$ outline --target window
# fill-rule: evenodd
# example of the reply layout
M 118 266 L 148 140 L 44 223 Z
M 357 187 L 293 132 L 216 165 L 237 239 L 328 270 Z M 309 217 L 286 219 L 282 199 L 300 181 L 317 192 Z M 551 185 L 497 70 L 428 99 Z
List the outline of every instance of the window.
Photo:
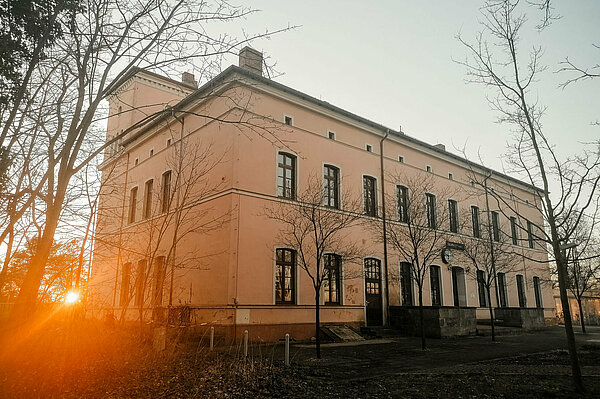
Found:
M 339 169 L 333 166 L 329 165 L 325 165 L 324 168 L 324 199 L 325 205 L 331 207 L 335 208 L 339 208 Z
M 381 262 L 377 259 L 372 258 L 368 258 L 364 260 L 365 276 L 365 289 L 367 295 L 381 295 L 380 289 L 381 275 L 380 276 Z
M 402 156 L 398 156 L 398 162 L 403 163 L 404 163 L 404 157 Z
M 328 138 L 332 140 L 335 140 L 335 132 L 329 131 L 328 132 Z
M 436 218 L 436 200 L 435 195 L 428 193 L 425 194 L 426 198 L 426 208 L 427 224 L 429 228 L 435 228 L 437 227 Z
M 453 180 L 453 173 L 448 172 L 450 173 L 448 173 L 448 178 L 449 180 Z
M 466 288 L 465 284 L 464 269 L 460 267 L 456 266 L 451 268 L 452 277 L 453 297 L 453 305 L 457 307 L 462 306 L 467 306 Z
M 144 203 L 143 206 L 143 215 L 144 219 L 147 219 L 151 217 L 152 211 L 153 184 L 153 178 L 145 183 Z
M 487 307 L 488 305 L 488 299 L 485 277 L 485 272 L 482 270 L 477 270 L 477 279 L 478 287 L 479 303 L 480 307 Z
M 510 217 L 510 224 L 511 232 L 512 244 L 514 245 L 518 245 L 518 239 L 517 222 L 516 217 Z
M 448 201 L 449 223 L 450 232 L 454 233 L 458 233 L 459 228 L 458 217 L 458 208 L 457 201 L 449 199 Z
M 377 215 L 376 190 L 376 179 L 372 177 L 368 176 L 364 176 L 363 179 L 364 203 L 364 211 L 366 215 L 376 217 Z
M 287 125 L 292 126 L 293 124 L 293 118 L 290 116 L 285 115 L 284 118 L 284 123 Z
M 519 307 L 524 308 L 522 307 L 526 307 L 526 299 L 524 281 L 523 275 L 517 275 L 516 277 L 517 287 L 518 297 Z
M 508 305 L 508 297 L 507 292 L 506 277 L 505 273 L 498 273 L 497 276 L 497 281 L 498 291 L 499 297 L 500 307 L 507 307 Z
M 139 159 L 137 158 L 135 158 L 134 165 L 137 166 L 139 162 Z
M 165 213 L 169 211 L 171 199 L 171 171 L 167 171 L 163 173 L 162 178 L 161 208 L 161 213 Z
M 430 173 L 432 173 L 432 167 L 430 165 L 426 165 L 426 171 Z
M 499 215 L 497 212 L 493 211 L 491 212 L 492 218 L 492 219 L 493 240 L 499 243 L 500 239 L 500 230 Z
M 149 153 L 149 157 L 152 157 L 154 154 L 154 149 L 150 149 Z
M 277 189 L 277 196 L 290 199 L 295 199 L 295 187 L 296 165 L 296 157 L 287 153 L 278 153 Z
M 138 261 L 136 277 L 136 286 L 135 301 L 135 305 L 138 306 L 142 305 L 144 301 L 145 282 L 146 266 L 146 260 L 145 259 Z
M 534 290 L 536 305 L 537 308 L 541 308 L 543 307 L 542 296 L 541 284 L 541 280 L 539 277 L 535 276 L 534 275 L 533 280 Z
M 533 224 L 529 221 L 527 221 L 527 232 L 528 242 L 529 248 L 534 248 L 534 234 L 533 232 L 534 228 Z
M 169 147 L 170 147 L 172 143 L 172 139 L 170 138 L 168 138 L 166 142 L 166 146 Z
M 372 152 L 372 146 L 370 144 L 366 144 L 366 151 L 371 152 Z
M 481 238 L 480 212 L 478 206 L 471 206 L 472 225 L 473 237 L 477 238 Z
M 276 249 L 276 269 L 275 284 L 276 304 L 295 304 L 295 295 L 296 251 L 289 249 Z
M 128 304 L 129 300 L 130 279 L 131 277 L 131 263 L 124 263 L 123 266 L 121 280 L 120 304 L 120 306 L 125 306 Z
M 118 115 L 119 117 L 122 112 L 122 106 L 119 106 L 118 109 Z
M 130 194 L 130 198 L 128 223 L 132 223 L 135 222 L 136 217 L 137 197 L 138 187 L 135 187 L 131 189 Z
M 324 258 L 324 285 L 325 305 L 337 305 L 341 304 L 341 299 L 340 290 L 341 286 L 340 282 L 341 272 L 341 256 L 336 254 L 326 254 Z
M 411 264 L 407 262 L 400 262 L 400 281 L 402 293 L 402 306 L 413 306 L 413 293 L 412 274 L 411 276 L 412 269 Z
M 154 262 L 153 283 L 153 306 L 161 306 L 162 304 L 163 288 L 164 284 L 165 272 L 165 256 L 160 256 L 155 258 Z
M 397 199 L 398 203 L 397 204 L 398 220 L 401 222 L 408 223 L 408 208 L 409 204 L 408 191 L 408 187 L 398 185 L 397 188 Z
M 430 267 L 430 276 L 431 296 L 432 306 L 442 306 L 441 283 L 441 274 L 440 267 L 434 265 Z

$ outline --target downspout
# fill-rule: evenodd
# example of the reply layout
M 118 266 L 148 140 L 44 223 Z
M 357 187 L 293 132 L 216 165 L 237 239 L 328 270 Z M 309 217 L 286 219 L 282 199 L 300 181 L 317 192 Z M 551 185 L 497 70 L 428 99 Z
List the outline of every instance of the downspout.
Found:
M 383 145 L 389 134 L 389 129 L 386 129 L 386 132 L 384 136 L 380 141 L 380 163 L 381 181 L 382 203 L 382 213 L 383 239 L 384 265 L 385 291 L 385 303 L 383 315 L 383 325 L 389 325 L 389 294 L 388 271 L 388 263 L 387 238 L 386 205 L 384 170 Z
M 169 309 L 171 309 L 173 305 L 173 299 L 174 277 L 176 256 L 177 244 L 178 223 L 180 223 L 180 205 L 180 189 L 177 185 L 181 178 L 183 168 L 182 166 L 184 130 L 184 117 L 179 118 L 173 113 L 174 118 L 181 123 L 178 166 L 179 170 L 177 171 L 178 175 L 175 181 L 176 199 L 176 211 L 178 214 L 174 215 L 176 217 L 172 243 L 171 270 L 169 296 Z M 179 186 L 181 186 L 180 182 Z

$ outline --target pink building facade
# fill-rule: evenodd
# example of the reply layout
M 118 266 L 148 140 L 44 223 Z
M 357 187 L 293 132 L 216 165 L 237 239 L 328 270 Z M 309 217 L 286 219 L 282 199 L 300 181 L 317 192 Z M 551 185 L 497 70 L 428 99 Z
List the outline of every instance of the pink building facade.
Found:
M 435 181 L 441 192 L 451 190 L 458 213 L 470 215 L 475 207 L 485 217 L 485 193 L 472 185 L 473 173 L 484 177 L 490 171 L 435 146 L 397 132 L 261 76 L 260 54 L 244 48 L 239 67 L 233 65 L 199 89 L 188 74 L 181 83 L 143 70 L 133 71 L 109 100 L 110 110 L 106 139 L 112 142 L 105 154 L 91 286 L 94 308 L 99 314 L 112 313 L 118 318 L 160 318 L 156 309 L 185 309 L 186 322 L 221 329 L 228 335 L 237 336 L 247 329 L 255 339 L 274 340 L 289 332 L 296 340 L 314 336 L 315 299 L 311 279 L 297 266 L 297 248 L 289 248 L 277 239 L 282 226 L 265 215 L 265 209 L 290 203 L 317 176 L 337 197 L 349 193 L 365 200 L 363 218 L 376 226 L 382 223 L 383 188 L 388 196 L 396 193 L 401 183 L 390 176 L 424 176 Z M 401 281 L 403 257 L 389 245 L 386 260 L 381 237 L 377 230 L 355 225 L 347 234 L 361 244 L 362 258 L 351 262 L 336 260 L 337 274 L 322 296 L 321 323 L 355 326 L 386 324 L 388 306 L 416 305 L 415 283 Z M 519 236 L 513 249 L 525 255 L 503 279 L 503 306 L 517 308 L 540 308 L 548 320 L 555 315 L 551 287 L 543 282 L 550 280 L 546 250 L 523 228 L 513 233 L 509 211 L 492 206 L 498 230 Z M 439 255 L 430 265 L 438 267 L 435 281 L 427 277 L 423 293 L 425 306 L 476 307 L 477 318 L 489 318 L 476 278 L 469 277 L 469 260 L 458 251 L 446 264 Z M 542 216 L 534 206 L 539 201 L 536 189 L 498 172 L 488 180 L 519 210 L 519 226 L 543 226 Z M 453 229 L 445 219 L 439 227 L 448 231 L 448 242 L 474 236 L 472 224 L 461 220 Z M 388 210 L 387 222 L 400 224 L 395 209 Z M 445 206 L 449 198 L 437 198 L 438 206 Z

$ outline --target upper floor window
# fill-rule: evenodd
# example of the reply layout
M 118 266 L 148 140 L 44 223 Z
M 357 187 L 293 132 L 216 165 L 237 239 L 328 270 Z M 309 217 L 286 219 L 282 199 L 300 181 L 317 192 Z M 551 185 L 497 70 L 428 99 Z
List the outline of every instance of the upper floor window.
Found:
M 289 249 L 277 249 L 276 252 L 275 290 L 276 302 L 278 304 L 295 304 L 295 291 L 296 255 L 296 251 Z
M 511 234 L 512 244 L 514 245 L 518 245 L 518 238 L 517 221 L 516 217 L 510 217 L 510 222 Z
M 292 126 L 293 124 L 293 118 L 291 116 L 285 115 L 284 118 L 284 123 L 287 125 Z
M 371 152 L 372 152 L 372 146 L 370 144 L 366 144 L 366 151 Z
M 425 194 L 426 200 L 426 208 L 427 226 L 430 228 L 437 228 L 436 213 L 436 199 L 435 195 L 428 193 Z
M 499 215 L 496 211 L 492 211 L 491 213 L 492 219 L 492 230 L 493 240 L 499 243 L 500 239 L 500 228 Z
M 171 172 L 170 170 L 163 173 L 162 177 L 162 181 L 161 188 L 162 186 L 161 201 L 161 213 L 165 213 L 169 211 L 171 199 Z
M 152 213 L 152 208 L 153 186 L 153 179 L 146 181 L 145 186 L 144 200 L 143 209 L 143 218 L 146 219 L 150 218 Z
M 325 205 L 331 207 L 335 208 L 339 208 L 339 169 L 333 166 L 329 165 L 324 165 L 324 199 Z
M 403 163 L 404 163 L 404 157 L 402 156 L 398 156 L 398 162 Z
M 120 303 L 119 301 L 120 306 L 125 306 L 129 303 L 130 297 L 130 289 L 131 267 L 131 263 L 130 262 L 123 264 L 121 275 L 121 284 L 120 299 Z
M 278 155 L 277 182 L 277 196 L 290 199 L 295 199 L 296 157 L 290 154 L 280 152 Z
M 324 257 L 324 286 L 325 304 L 327 305 L 340 304 L 341 302 L 341 261 L 341 256 L 336 254 L 326 254 Z
M 398 201 L 397 205 L 398 219 L 401 222 L 408 223 L 408 208 L 409 204 L 408 191 L 408 187 L 398 185 L 397 188 L 397 196 Z
M 364 211 L 366 215 L 376 217 L 377 215 L 376 190 L 376 179 L 370 176 L 364 176 L 363 179 L 364 205 Z
M 449 180 L 453 180 L 453 173 L 449 172 L 448 174 L 448 178 Z
M 328 132 L 328 138 L 332 140 L 335 140 L 335 132 L 329 131 Z
M 529 221 L 527 221 L 527 230 L 528 244 L 529 248 L 534 248 L 534 234 L 533 232 L 534 228 L 533 224 Z
M 458 233 L 459 228 L 458 215 L 458 208 L 457 201 L 455 200 L 449 199 L 448 202 L 449 220 L 449 224 L 450 232 L 454 233 Z
M 480 215 L 480 211 L 478 207 L 476 206 L 471 206 L 472 225 L 473 237 L 477 238 L 481 238 L 481 234 Z
M 430 173 L 432 173 L 432 167 L 430 165 L 426 165 L 426 171 Z
M 131 189 L 130 194 L 130 202 L 129 207 L 128 222 L 131 223 L 135 222 L 136 218 L 137 199 L 138 187 L 135 187 Z

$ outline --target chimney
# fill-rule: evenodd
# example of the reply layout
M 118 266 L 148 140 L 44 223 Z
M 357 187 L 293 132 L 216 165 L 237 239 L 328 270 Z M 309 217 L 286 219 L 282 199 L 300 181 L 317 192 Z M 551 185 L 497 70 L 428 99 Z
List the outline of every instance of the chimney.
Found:
M 183 83 L 189 86 L 196 87 L 197 87 L 197 82 L 196 82 L 193 74 L 188 72 L 183 72 L 182 77 L 182 83 Z
M 243 68 L 251 72 L 262 76 L 262 71 L 263 57 L 262 53 L 247 46 L 240 50 L 239 55 L 239 67 Z
M 434 147 L 440 150 L 445 151 L 445 145 L 443 144 L 435 144 Z

